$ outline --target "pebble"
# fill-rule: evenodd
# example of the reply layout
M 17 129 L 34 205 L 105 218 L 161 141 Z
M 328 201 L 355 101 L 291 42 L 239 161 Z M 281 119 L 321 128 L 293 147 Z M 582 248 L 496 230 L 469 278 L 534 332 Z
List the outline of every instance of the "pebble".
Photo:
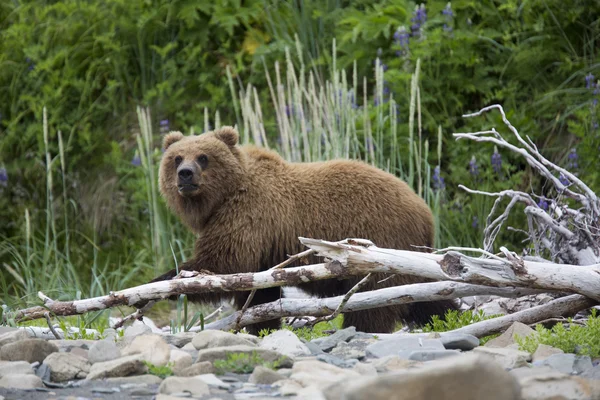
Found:
M 196 397 L 204 396 L 210 394 L 210 390 L 208 384 L 198 377 L 176 377 L 172 376 L 166 378 L 159 387 L 158 392 L 164 394 L 176 395 L 180 393 L 189 393 L 189 395 Z
M 88 359 L 91 364 L 96 364 L 94 363 L 113 360 L 121 357 L 121 352 L 113 340 L 108 340 L 106 339 L 97 341 L 89 348 L 88 355 Z
M 446 333 L 443 335 L 441 335 L 440 340 L 445 348 L 448 350 L 459 350 L 466 351 L 471 350 L 476 347 L 480 345 L 480 340 L 476 337 L 472 335 L 468 334 L 454 333 Z
M 320 350 L 327 352 L 331 350 L 340 342 L 346 342 L 353 338 L 357 333 L 355 327 L 349 327 L 338 331 L 331 335 L 321 339 L 315 343 L 320 347 Z
M 139 355 L 125 356 L 115 360 L 96 363 L 92 365 L 86 379 L 90 380 L 114 377 L 121 377 L 144 374 L 147 370 L 146 366 Z
M 283 330 L 276 331 L 263 338 L 259 345 L 260 348 L 273 350 L 290 357 L 311 355 L 311 352 L 307 346 L 303 343 L 300 340 L 294 333 L 286 329 L 281 329 Z

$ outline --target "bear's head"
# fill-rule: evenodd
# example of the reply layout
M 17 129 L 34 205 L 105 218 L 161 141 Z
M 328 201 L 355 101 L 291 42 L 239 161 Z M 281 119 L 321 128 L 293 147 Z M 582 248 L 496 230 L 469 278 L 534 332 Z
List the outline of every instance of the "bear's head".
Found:
M 161 162 L 159 172 L 159 184 L 161 193 L 165 198 L 169 206 L 181 217 L 183 221 L 195 231 L 199 231 L 208 217 L 214 212 L 215 207 L 222 203 L 225 199 L 238 191 L 242 188 L 245 175 L 245 164 L 243 154 L 238 147 L 238 134 L 233 127 L 223 127 L 217 130 L 199 135 L 185 136 L 180 132 L 171 132 L 164 137 L 163 142 L 164 153 Z

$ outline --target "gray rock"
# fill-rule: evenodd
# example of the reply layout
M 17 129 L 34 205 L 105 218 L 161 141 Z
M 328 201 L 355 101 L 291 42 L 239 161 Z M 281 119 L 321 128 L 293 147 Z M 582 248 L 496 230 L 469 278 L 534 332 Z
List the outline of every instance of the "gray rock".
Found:
M 0 388 L 26 389 L 43 388 L 44 386 L 43 382 L 38 376 L 30 374 L 10 374 L 12 375 L 7 375 L 0 378 Z
M 82 349 L 89 350 L 90 347 L 98 341 L 94 340 L 81 339 L 71 340 L 64 339 L 62 340 L 51 340 L 50 342 L 54 344 L 59 348 L 59 352 L 70 352 L 76 349 Z
M 595 380 L 600 380 L 600 365 L 598 365 L 590 369 L 589 369 L 585 371 L 581 374 L 581 377 L 588 379 Z
M 354 339 L 349 342 L 340 342 L 331 350 L 330 354 L 344 359 L 356 359 L 361 360 L 366 357 L 366 348 L 370 345 L 375 342 L 375 339 L 367 340 L 360 340 Z
M 155 375 L 145 374 L 141 375 L 121 377 L 114 377 L 106 378 L 104 381 L 108 384 L 119 386 L 133 383 L 138 384 L 154 385 L 158 385 L 162 382 L 161 378 Z
M 30 363 L 23 361 L 13 361 L 15 362 L 7 361 L 0 361 L 0 378 L 6 375 L 15 374 L 34 374 L 34 370 L 31 367 Z
M 274 332 L 263 338 L 259 346 L 261 348 L 273 350 L 290 357 L 311 355 L 311 352 L 307 346 L 301 342 L 299 338 L 290 330 L 283 329 Z
M 210 390 L 208 384 L 198 377 L 176 377 L 172 376 L 166 378 L 159 387 L 159 393 L 164 394 L 189 393 L 191 396 L 198 397 L 210 394 Z
M 90 364 L 86 359 L 71 353 L 52 353 L 44 360 L 44 364 L 50 369 L 51 375 L 51 380 L 54 382 L 62 382 L 74 379 L 82 379 L 86 377 L 90 369 Z
M 26 339 L 4 345 L 0 350 L 0 357 L 2 360 L 13 361 L 26 361 L 30 363 L 36 362 L 36 361 L 41 363 L 48 355 L 54 352 L 58 352 L 58 347 L 54 344 L 48 341 L 41 339 Z
M 554 354 L 564 354 L 564 350 L 560 349 L 547 345 L 543 344 L 539 344 L 535 352 L 533 353 L 532 358 L 532 362 L 542 361 L 543 360 L 549 357 Z
M 183 377 L 187 377 L 194 376 L 216 372 L 211 362 L 207 361 L 203 361 L 193 364 L 192 366 L 185 368 L 181 370 L 174 370 L 175 375 Z
M 221 347 L 241 345 L 255 347 L 254 343 L 244 338 L 232 333 L 216 330 L 205 330 L 196 334 L 192 340 L 192 344 L 197 350 L 201 350 L 216 347 Z
M 444 333 L 440 339 L 442 343 L 447 350 L 460 350 L 467 351 L 479 346 L 480 342 L 478 338 L 474 336 L 469 334 L 453 333 Z
M 539 367 L 537 368 L 520 368 L 511 372 L 518 380 L 522 388 L 522 393 L 523 399 L 548 400 L 562 399 L 577 400 L 596 400 L 600 399 L 600 381 L 588 380 L 577 376 L 567 375 L 547 367 Z
M 494 360 L 506 369 L 512 369 L 521 367 L 527 365 L 527 362 L 531 360 L 531 356 L 529 353 L 509 348 L 497 348 L 480 346 L 474 349 L 473 352 L 486 356 Z
M 160 335 L 152 334 L 137 335 L 132 341 L 130 345 L 123 349 L 122 354 L 125 355 L 129 355 L 140 354 L 143 360 L 148 362 L 156 366 L 163 366 L 167 365 L 170 359 L 171 348 Z
M 403 359 L 395 355 L 392 355 L 373 360 L 372 364 L 375 368 L 377 372 L 383 373 L 387 372 L 400 371 L 409 369 L 419 365 L 421 365 L 421 363 L 413 360 Z
M 590 357 L 586 356 L 580 356 L 573 354 L 553 354 L 545 359 L 532 363 L 536 366 L 547 366 L 553 369 L 568 375 L 573 374 L 580 374 L 588 370 L 594 369 Z
M 324 391 L 328 400 L 338 399 L 359 400 L 367 399 L 372 400 L 427 400 L 431 399 L 442 400 L 516 400 L 520 399 L 520 388 L 516 379 L 494 362 L 490 362 L 487 357 L 469 354 L 459 357 L 454 357 L 425 364 L 420 368 L 360 379 L 349 380 L 328 386 Z
M 535 330 L 524 324 L 520 322 L 514 322 L 503 334 L 497 337 L 486 342 L 485 347 L 506 347 L 516 343 L 515 337 L 517 336 L 523 338 L 527 337 L 533 334 L 535 334 Z
M 257 336 L 245 333 L 244 333 L 239 332 L 235 335 L 241 338 L 245 339 L 257 345 L 260 344 L 261 340 L 261 338 L 257 337 Z
M 378 358 L 396 354 L 402 351 L 429 350 L 446 350 L 440 339 L 426 339 L 418 337 L 402 336 L 397 337 L 392 337 L 381 340 L 370 345 L 366 349 L 367 355 L 373 357 Z
M 292 372 L 290 379 L 298 383 L 304 387 L 311 386 L 315 386 L 320 388 L 325 387 L 334 382 L 350 379 L 350 380 L 359 378 L 360 376 L 356 371 L 340 368 L 333 365 L 312 360 L 308 360 L 304 361 L 297 361 L 292 368 Z
M 427 361 L 438 360 L 444 358 L 460 355 L 461 353 L 457 350 L 428 350 L 410 350 L 400 351 L 398 354 L 399 357 L 404 359 L 423 362 Z
M 197 336 L 195 332 L 179 332 L 175 334 L 164 335 L 163 338 L 169 345 L 172 345 L 178 348 L 181 348 L 192 341 L 193 337 Z
M 355 366 L 351 369 L 358 373 L 362 376 L 376 376 L 377 374 L 377 370 L 373 364 L 363 362 L 359 362 L 355 364 Z
M 92 365 L 86 379 L 90 380 L 107 378 L 112 377 L 123 377 L 133 375 L 139 375 L 147 373 L 147 366 L 144 364 L 140 355 L 132 355 L 130 356 L 123 357 L 114 360 L 96 363 Z
M 172 369 L 175 374 L 177 374 L 177 371 L 181 371 L 191 366 L 193 362 L 192 357 L 190 354 L 184 351 L 176 349 L 177 350 L 171 350 L 169 363 L 172 364 Z
M 34 374 L 44 381 L 49 382 L 51 381 L 51 371 L 49 367 L 45 364 L 42 364 L 37 367 Z
M 25 330 L 21 329 L 16 329 L 18 330 L 12 330 L 7 332 L 0 335 L 0 348 L 7 344 L 23 340 L 29 339 L 29 336 Z
M 251 355 L 255 352 L 261 359 L 267 362 L 273 362 L 277 361 L 279 363 L 279 367 L 290 367 L 294 364 L 292 359 L 280 353 L 267 349 L 243 345 L 234 345 L 232 346 L 208 348 L 198 352 L 197 362 L 208 361 L 212 363 L 216 360 L 227 359 L 227 354 L 238 353 L 242 353 Z
M 203 374 L 196 376 L 196 377 L 200 379 L 211 387 L 213 387 L 226 390 L 230 389 L 232 385 L 224 382 L 213 374 L 214 373 L 210 373 L 208 374 Z
M 276 372 L 271 369 L 261 366 L 256 366 L 254 370 L 250 376 L 248 381 L 251 383 L 260 384 L 265 384 L 269 385 L 275 382 L 280 380 L 285 379 L 285 377 Z
M 357 332 L 355 327 L 352 326 L 347 328 L 340 330 L 329 336 L 317 342 L 319 346 L 323 351 L 327 352 L 334 348 L 339 342 L 347 342 L 355 336 Z
M 309 350 L 311 353 L 311 355 L 325 354 L 324 353 L 321 349 L 318 343 L 315 343 L 315 341 L 306 341 L 301 339 L 301 340 Z
M 129 338 L 130 338 L 145 334 L 151 334 L 153 329 L 149 326 L 141 322 L 136 320 L 133 324 L 127 327 L 124 332 L 124 337 Z
M 121 352 L 113 340 L 99 340 L 94 343 L 90 348 L 88 352 L 88 359 L 91 364 L 113 360 L 121 357 Z
M 352 368 L 358 363 L 358 359 L 345 359 L 329 354 L 325 353 L 316 356 L 317 360 L 333 365 L 340 368 Z

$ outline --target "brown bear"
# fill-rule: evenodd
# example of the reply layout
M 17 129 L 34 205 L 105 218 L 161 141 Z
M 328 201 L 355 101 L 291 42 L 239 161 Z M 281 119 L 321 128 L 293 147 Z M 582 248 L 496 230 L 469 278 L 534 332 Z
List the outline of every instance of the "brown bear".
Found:
M 179 268 L 185 270 L 207 270 L 218 275 L 266 270 L 286 260 L 287 256 L 305 250 L 297 239 L 301 236 L 336 241 L 351 238 L 367 238 L 380 247 L 417 250 L 414 246 L 432 246 L 434 232 L 433 217 L 426 203 L 404 182 L 393 175 L 359 161 L 341 160 L 306 163 L 288 163 L 275 152 L 262 148 L 238 145 L 238 133 L 230 126 L 196 136 L 185 136 L 179 132 L 171 132 L 162 140 L 165 151 L 160 165 L 159 178 L 160 190 L 168 205 L 197 236 L 194 256 Z M 344 326 L 355 326 L 358 331 L 384 333 L 392 331 L 396 321 L 420 325 L 429 321 L 432 315 L 443 315 L 446 310 L 457 307 L 452 301 L 408 304 L 348 313 L 344 314 Z M 329 280 L 305 284 L 300 287 L 309 293 L 323 297 L 345 294 L 360 278 L 344 280 Z M 372 280 L 365 290 L 425 281 L 414 277 L 381 275 Z M 280 299 L 280 288 L 257 290 L 251 306 Z M 190 296 L 191 301 L 216 302 L 229 294 L 206 293 Z M 253 334 L 264 328 L 279 328 L 280 320 L 273 320 L 246 327 Z M 233 293 L 235 305 L 241 309 L 249 292 Z M 152 281 L 171 279 L 177 273 L 172 270 Z

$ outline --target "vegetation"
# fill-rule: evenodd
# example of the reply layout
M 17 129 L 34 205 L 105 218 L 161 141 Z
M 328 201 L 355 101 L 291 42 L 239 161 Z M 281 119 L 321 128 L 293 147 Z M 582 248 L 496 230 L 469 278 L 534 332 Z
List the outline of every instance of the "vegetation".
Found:
M 456 329 L 499 316 L 501 315 L 492 315 L 486 316 L 482 310 L 474 312 L 473 310 L 467 310 L 463 312 L 459 312 L 458 310 L 450 310 L 446 312 L 444 320 L 440 319 L 437 315 L 432 317 L 432 323 L 429 323 L 423 327 L 423 332 L 444 332 Z M 480 343 L 481 345 L 500 335 L 496 334 L 480 338 Z
M 562 323 L 557 323 L 550 329 L 546 328 L 541 324 L 536 325 L 536 333 L 525 337 L 516 336 L 516 340 L 522 350 L 534 353 L 540 343 L 561 349 L 566 353 L 574 353 L 582 355 L 586 355 L 595 358 L 600 357 L 600 316 L 597 315 L 597 310 L 592 308 L 592 312 L 585 324 L 581 325 L 569 318 L 566 326 Z
M 459 183 L 484 190 L 521 189 L 551 198 L 557 196 L 535 178 L 524 161 L 481 144 L 453 141 L 452 132 L 481 129 L 460 116 L 495 102 L 503 103 L 511 121 L 556 163 L 573 170 L 595 190 L 600 189 L 600 174 L 595 164 L 600 141 L 598 121 L 600 2 L 537 0 L 429 1 L 424 6 L 408 0 L 306 0 L 301 2 L 274 0 L 194 0 L 16 1 L 0 3 L 0 222 L 0 284 L 7 310 L 38 302 L 38 290 L 55 299 L 95 296 L 143 282 L 189 258 L 194 238 L 166 208 L 158 193 L 156 180 L 161 136 L 171 129 L 197 134 L 224 124 L 236 124 L 244 140 L 275 148 L 288 160 L 305 161 L 344 157 L 363 159 L 406 179 L 433 209 L 437 226 L 436 246 L 480 246 L 484 222 L 494 199 L 466 195 L 456 188 Z M 189 319 L 182 299 L 172 329 L 185 330 L 202 321 L 199 313 Z M 497 237 L 500 244 L 516 250 L 529 245 L 517 230 Z M 86 321 L 85 327 L 106 325 L 107 312 Z M 509 222 L 517 228 L 523 228 L 524 220 L 516 216 Z M 488 116 L 489 126 L 501 127 L 495 116 Z
M 149 374 L 157 376 L 161 378 L 161 379 L 165 379 L 167 377 L 174 375 L 174 373 L 171 367 L 175 364 L 173 363 L 168 363 L 167 365 L 163 366 L 157 366 L 149 362 L 145 361 L 144 360 L 144 364 L 147 366 Z
M 298 337 L 307 341 L 317 338 L 327 336 L 329 333 L 325 331 L 334 331 L 342 329 L 343 319 L 343 315 L 339 315 L 331 321 L 326 321 L 320 322 L 311 327 L 305 326 L 307 327 L 296 328 L 284 323 L 282 325 L 282 329 L 290 330 Z M 264 337 L 274 332 L 275 330 L 264 329 L 259 332 L 259 337 Z
M 214 360 L 213 365 L 217 374 L 221 375 L 227 372 L 230 372 L 244 374 L 252 373 L 255 367 L 260 365 L 272 369 L 277 369 L 281 362 L 277 360 L 273 362 L 267 362 L 259 356 L 257 352 L 253 351 L 251 354 L 243 353 L 231 353 L 227 354 L 227 359 L 223 360 Z

